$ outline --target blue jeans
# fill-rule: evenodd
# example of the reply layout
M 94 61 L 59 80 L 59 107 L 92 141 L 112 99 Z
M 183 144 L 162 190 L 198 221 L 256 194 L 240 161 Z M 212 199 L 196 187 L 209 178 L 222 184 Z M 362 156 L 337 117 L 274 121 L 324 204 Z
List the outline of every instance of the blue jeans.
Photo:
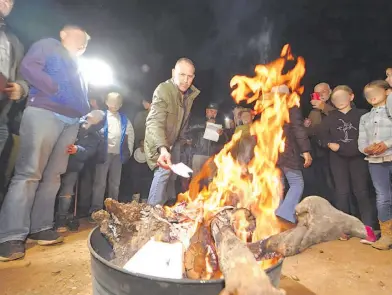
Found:
M 175 184 L 177 176 L 170 170 L 166 170 L 159 167 L 154 170 L 154 177 L 151 185 L 147 203 L 151 205 L 164 205 L 167 201 L 171 200 L 176 199 L 176 189 Z M 181 156 L 181 147 L 179 143 L 174 144 L 171 152 L 171 159 L 173 164 L 179 163 Z
M 166 170 L 162 168 L 157 168 L 154 172 L 154 177 L 151 186 L 149 194 L 147 203 L 151 205 L 163 205 L 170 199 L 175 199 L 176 197 L 175 182 L 176 178 L 174 174 L 171 170 Z
M 79 127 L 79 123 L 69 125 L 60 120 L 53 112 L 35 107 L 27 107 L 23 115 L 20 130 L 20 148 L 15 168 L 15 174 L 11 181 L 9 189 L 0 212 L 0 243 L 12 240 L 25 240 L 29 233 L 36 233 L 53 227 L 54 208 L 56 196 L 60 185 L 60 175 L 66 172 L 69 157 L 66 152 L 67 146 L 75 142 Z
M 286 178 L 289 184 L 289 188 L 286 195 L 278 208 L 275 212 L 276 216 L 280 217 L 290 222 L 295 223 L 296 221 L 295 207 L 300 201 L 303 193 L 304 187 L 304 181 L 303 176 L 301 170 L 296 170 L 284 167 L 281 169 L 285 177 L 282 176 L 282 183 L 284 188 L 285 178 Z
M 376 201 L 378 216 L 379 221 L 384 222 L 388 221 L 392 219 L 392 187 L 391 183 L 392 167 L 392 162 L 385 162 L 383 163 L 369 163 L 369 169 L 374 186 L 376 191 Z

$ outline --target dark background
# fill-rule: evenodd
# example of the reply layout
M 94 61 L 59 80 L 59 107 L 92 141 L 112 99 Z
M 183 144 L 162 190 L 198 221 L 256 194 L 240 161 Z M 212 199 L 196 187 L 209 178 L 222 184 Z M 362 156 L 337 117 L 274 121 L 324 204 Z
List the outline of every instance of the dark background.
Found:
M 303 83 L 306 89 L 302 101 L 305 116 L 309 110 L 309 95 L 314 84 L 324 80 L 332 85 L 348 84 L 355 90 L 357 107 L 368 107 L 362 95 L 362 87 L 371 80 L 383 78 L 385 68 L 392 65 L 392 0 L 364 1 L 360 0 L 194 0 L 16 0 L 14 10 L 7 20 L 10 26 L 27 47 L 36 40 L 48 36 L 57 37 L 60 29 L 64 24 L 76 24 L 84 27 L 93 38 L 85 55 L 102 58 L 113 67 L 116 77 L 115 89 L 123 93 L 127 100 L 127 108 L 130 113 L 136 112 L 143 97 L 150 97 L 157 84 L 169 78 L 175 61 L 185 55 L 195 62 L 197 71 L 195 85 L 203 91 L 193 110 L 200 114 L 209 101 L 219 102 L 226 113 L 233 104 L 230 94 L 229 81 L 234 74 L 251 74 L 256 64 L 267 62 L 277 58 L 284 43 L 291 44 L 293 53 L 305 57 L 307 70 Z M 92 96 L 98 96 L 111 89 L 94 89 Z M 142 71 L 142 65 L 148 65 L 149 72 Z

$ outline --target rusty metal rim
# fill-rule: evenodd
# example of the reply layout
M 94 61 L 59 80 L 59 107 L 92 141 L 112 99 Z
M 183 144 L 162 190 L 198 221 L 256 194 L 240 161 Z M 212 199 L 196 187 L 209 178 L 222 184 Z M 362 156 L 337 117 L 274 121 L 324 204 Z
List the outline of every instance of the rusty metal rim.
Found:
M 113 264 L 96 253 L 91 244 L 91 238 L 94 232 L 99 230 L 99 226 L 97 226 L 89 233 L 88 240 L 88 247 L 91 254 L 95 258 L 108 267 L 120 272 L 136 277 L 158 281 L 163 282 L 168 282 L 180 284 L 212 284 L 223 283 L 225 279 L 205 280 L 199 280 L 185 279 L 187 278 L 181 279 L 170 279 L 152 276 L 141 274 L 130 272 Z M 276 264 L 269 268 L 264 271 L 267 273 L 272 272 L 276 268 L 280 267 L 284 260 L 284 258 L 280 258 Z

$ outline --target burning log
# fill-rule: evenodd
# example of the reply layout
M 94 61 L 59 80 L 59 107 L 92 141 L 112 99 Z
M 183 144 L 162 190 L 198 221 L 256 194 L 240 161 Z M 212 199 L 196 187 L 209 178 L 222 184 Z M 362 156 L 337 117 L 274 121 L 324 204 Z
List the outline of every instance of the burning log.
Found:
M 163 218 L 164 212 L 163 207 L 153 207 L 149 205 L 133 202 L 129 204 L 123 204 L 111 199 L 105 199 L 106 211 L 102 210 L 94 213 L 92 217 L 100 226 L 100 231 L 107 239 L 113 247 L 115 258 L 112 263 L 122 267 L 135 253 L 153 237 L 159 241 L 170 241 L 170 223 Z
M 366 238 L 367 234 L 365 226 L 359 219 L 344 213 L 334 208 L 329 202 L 322 198 L 317 196 L 311 196 L 306 198 L 296 206 L 296 212 L 298 220 L 298 225 L 294 228 L 270 237 L 262 241 L 248 245 L 249 249 L 254 253 L 255 258 L 270 252 L 275 252 L 285 256 L 290 256 L 298 254 L 302 252 L 313 245 L 338 239 L 344 235 L 361 238 Z
M 211 231 L 217 248 L 220 267 L 225 277 L 225 288 L 220 295 L 230 295 L 234 294 L 243 295 L 284 295 L 286 292 L 273 287 L 266 273 L 261 269 L 252 253 L 247 247 L 235 234 L 231 226 L 233 218 L 232 214 L 229 210 L 225 210 L 214 217 L 211 223 Z

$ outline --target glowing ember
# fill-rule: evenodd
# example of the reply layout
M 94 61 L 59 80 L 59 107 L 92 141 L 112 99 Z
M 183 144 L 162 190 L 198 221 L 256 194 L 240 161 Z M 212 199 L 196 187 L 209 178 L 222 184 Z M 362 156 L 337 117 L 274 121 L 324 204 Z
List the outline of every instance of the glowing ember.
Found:
M 282 73 L 287 60 L 294 60 L 288 45 L 282 49 L 281 57 L 268 65 L 256 65 L 254 77 L 236 76 L 231 80 L 230 87 L 235 88 L 232 92 L 232 96 L 237 103 L 244 101 L 248 103 L 255 103 L 254 114 L 261 114 L 261 118 L 253 123 L 251 127 L 251 135 L 256 136 L 256 145 L 254 149 L 254 158 L 247 164 L 247 173 L 244 174 L 244 167 L 232 156 L 231 151 L 241 137 L 241 133 L 236 133 L 231 140 L 214 159 L 216 167 L 214 178 L 211 183 L 200 191 L 194 180 L 189 191 L 179 196 L 179 202 L 176 206 L 183 205 L 182 200 L 187 203 L 187 210 L 194 209 L 203 217 L 197 220 L 206 224 L 210 219 L 225 206 L 234 206 L 248 209 L 256 218 L 256 227 L 253 233 L 252 240 L 257 241 L 280 232 L 280 226 L 274 213 L 279 204 L 282 191 L 280 179 L 280 171 L 276 166 L 279 154 L 284 149 L 283 126 L 289 119 L 289 109 L 295 105 L 299 106 L 300 96 L 304 91 L 299 82 L 305 73 L 305 63 L 303 58 L 298 57 L 296 65 L 289 71 Z M 237 230 L 236 234 L 244 241 L 249 240 L 249 233 L 246 229 L 249 224 L 245 217 L 237 214 L 235 222 Z M 286 84 L 292 92 L 287 95 L 276 94 L 270 93 L 272 87 Z M 207 163 L 195 180 L 211 176 L 212 172 Z M 268 267 L 277 261 L 273 260 L 265 261 L 263 267 Z M 211 271 L 207 256 L 206 258 L 207 271 Z

